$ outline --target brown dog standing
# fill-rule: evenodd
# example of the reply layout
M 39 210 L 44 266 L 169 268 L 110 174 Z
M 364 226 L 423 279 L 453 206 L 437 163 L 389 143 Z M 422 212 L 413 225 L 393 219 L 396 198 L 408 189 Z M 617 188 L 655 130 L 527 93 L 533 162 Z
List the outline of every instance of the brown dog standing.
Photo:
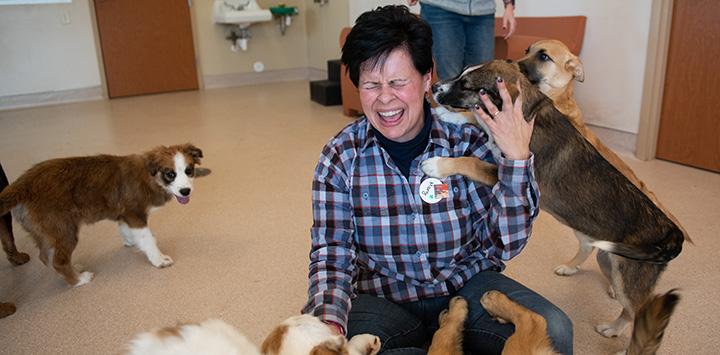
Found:
M 599 248 L 598 259 L 601 269 L 609 279 L 623 308 L 621 315 L 613 322 L 596 326 L 596 330 L 605 336 L 616 336 L 623 332 L 640 312 L 643 305 L 651 298 L 655 284 L 668 263 L 681 252 L 684 235 L 678 226 L 626 177 L 605 159 L 572 124 L 566 115 L 555 108 L 552 101 L 525 77 L 516 63 L 493 61 L 466 70 L 460 77 L 433 85 L 433 92 L 437 103 L 459 109 L 467 109 L 483 104 L 478 95 L 479 89 L 484 89 L 496 106 L 501 104 L 496 84 L 497 77 L 503 78 L 512 97 L 517 97 L 521 85 L 523 94 L 523 112 L 526 119 L 534 118 L 534 129 L 530 145 L 534 158 L 535 172 L 542 196 L 541 208 L 554 216 L 560 221 L 586 236 L 588 245 Z M 472 172 L 478 167 L 452 161 L 458 160 L 450 157 L 434 157 L 423 162 L 423 171 L 436 178 L 444 178 L 450 175 L 472 173 L 471 178 L 491 176 L 489 172 Z M 673 302 L 659 302 L 663 307 L 641 328 L 652 329 L 654 339 L 659 339 L 674 308 Z M 491 185 L 498 181 L 496 176 L 492 179 L 478 181 Z M 645 330 L 635 326 L 634 335 Z M 669 300 L 671 294 L 662 297 Z
M 573 125 L 600 154 L 651 200 L 670 218 L 683 233 L 685 240 L 691 241 L 687 233 L 672 213 L 661 204 L 653 192 L 637 177 L 629 166 L 618 156 L 600 141 L 596 135 L 584 124 L 582 113 L 573 96 L 574 88 L 573 81 L 584 82 L 584 69 L 580 60 L 562 42 L 555 40 L 540 40 L 529 47 L 525 56 L 518 61 L 519 68 L 533 85 L 550 98 L 557 109 L 566 115 Z M 580 244 L 578 252 L 572 260 L 555 268 L 555 274 L 567 276 L 577 273 L 579 267 L 587 258 L 594 249 L 587 244 L 586 236 L 579 235 L 575 232 Z

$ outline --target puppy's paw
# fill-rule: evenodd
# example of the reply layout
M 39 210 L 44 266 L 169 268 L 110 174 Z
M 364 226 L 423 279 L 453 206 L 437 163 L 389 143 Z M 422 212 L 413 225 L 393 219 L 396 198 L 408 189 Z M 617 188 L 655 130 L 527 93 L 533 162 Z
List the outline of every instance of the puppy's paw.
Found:
M 421 168 L 423 172 L 427 175 L 431 177 L 438 178 L 442 179 L 448 176 L 447 172 L 445 168 L 445 163 L 448 158 L 438 157 L 432 157 L 422 162 Z
M 441 326 L 447 323 L 451 322 L 461 324 L 463 323 L 467 316 L 468 310 L 468 306 L 467 302 L 464 298 L 460 296 L 456 296 L 450 300 L 449 305 L 449 309 L 443 310 L 439 317 L 439 322 Z
M 94 273 L 86 271 L 79 274 L 78 281 L 73 287 L 79 287 L 89 283 L 94 277 Z
M 164 254 L 159 254 L 159 256 L 151 261 L 151 262 L 155 267 L 159 268 L 163 268 L 168 267 L 174 264 L 174 262 L 172 258 Z
M 621 332 L 622 331 L 616 328 L 611 324 L 600 324 L 595 327 L 595 330 L 600 334 L 609 338 L 618 336 Z
M 554 269 L 554 273 L 560 276 L 570 276 L 575 274 L 579 272 L 580 271 L 580 267 L 579 265 L 574 267 L 569 266 L 564 264 L 558 266 Z
M 19 252 L 11 255 L 7 255 L 8 260 L 15 266 L 18 266 L 27 263 L 30 259 L 29 255 L 25 253 Z
M 355 353 L 365 355 L 374 355 L 378 353 L 381 347 L 381 342 L 379 337 L 369 334 L 360 334 L 351 338 L 348 342 L 348 347 L 352 348 L 356 352 L 348 352 L 351 354 Z

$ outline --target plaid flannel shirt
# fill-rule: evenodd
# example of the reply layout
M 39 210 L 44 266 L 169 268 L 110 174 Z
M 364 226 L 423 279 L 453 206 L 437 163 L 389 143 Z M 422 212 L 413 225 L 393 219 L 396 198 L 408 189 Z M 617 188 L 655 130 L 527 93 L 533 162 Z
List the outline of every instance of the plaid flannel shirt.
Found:
M 435 156 L 449 157 L 472 156 L 495 163 L 488 147 L 486 133 L 472 125 L 455 126 L 433 118 L 428 145 L 423 154 L 412 161 L 409 179 L 405 178 L 386 152 L 378 143 L 367 119 L 363 117 L 346 127 L 324 147 L 315 171 L 312 189 L 313 225 L 311 229 L 312 245 L 310 255 L 308 300 L 302 311 L 346 327 L 351 300 L 357 292 L 384 297 L 394 302 L 406 302 L 449 294 L 451 289 L 460 289 L 472 276 L 484 270 L 504 270 L 503 260 L 509 260 L 523 249 L 531 233 L 531 226 L 538 213 L 539 191 L 534 177 L 533 156 L 526 160 L 502 160 L 497 162 L 499 181 L 493 187 L 477 183 L 460 176 L 450 176 L 442 181 L 448 185 L 449 197 L 430 205 L 419 198 L 420 183 L 426 178 L 420 168 L 420 162 Z

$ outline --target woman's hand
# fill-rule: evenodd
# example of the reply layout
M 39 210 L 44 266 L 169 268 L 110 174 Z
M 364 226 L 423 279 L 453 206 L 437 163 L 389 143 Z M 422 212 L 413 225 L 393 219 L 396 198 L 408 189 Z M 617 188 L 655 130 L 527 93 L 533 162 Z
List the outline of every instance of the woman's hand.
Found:
M 484 90 L 480 90 L 480 97 L 490 115 L 483 110 L 480 105 L 476 105 L 475 112 L 486 124 L 490 130 L 496 144 L 503 154 L 506 159 L 517 160 L 527 160 L 530 156 L 530 151 L 529 146 L 534 124 L 534 119 L 528 122 L 524 118 L 522 107 L 523 100 L 521 88 L 518 80 L 517 87 L 519 92 L 514 104 L 510 95 L 502 78 L 497 77 L 497 87 L 503 102 L 501 111 L 494 105 Z

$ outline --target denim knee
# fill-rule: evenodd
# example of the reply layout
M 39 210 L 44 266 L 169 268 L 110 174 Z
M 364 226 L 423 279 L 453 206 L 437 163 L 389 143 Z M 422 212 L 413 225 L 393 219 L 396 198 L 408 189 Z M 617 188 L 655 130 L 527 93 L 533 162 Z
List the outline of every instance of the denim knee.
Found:
M 545 319 L 547 323 L 547 330 L 548 334 L 551 339 L 556 350 L 566 355 L 571 355 L 573 351 L 573 325 L 571 320 L 563 311 L 556 307 L 551 307 L 541 314 Z

